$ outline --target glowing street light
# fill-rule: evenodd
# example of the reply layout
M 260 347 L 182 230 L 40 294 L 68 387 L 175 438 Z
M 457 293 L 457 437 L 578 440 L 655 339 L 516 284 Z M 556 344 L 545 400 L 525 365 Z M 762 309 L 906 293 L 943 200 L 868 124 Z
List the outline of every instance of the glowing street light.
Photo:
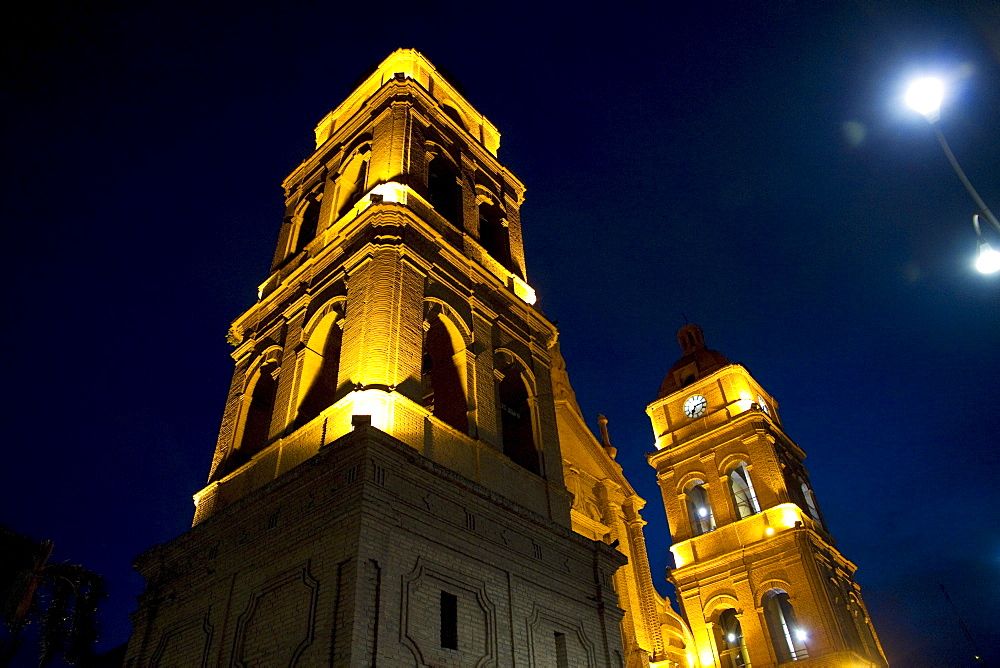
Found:
M 978 254 L 975 266 L 977 270 L 984 274 L 991 274 L 1000 271 L 1000 252 L 991 248 L 989 244 L 982 236 L 979 225 L 979 216 L 974 214 L 973 219 L 974 226 L 977 236 Z
M 959 164 L 937 123 L 940 118 L 940 109 L 944 94 L 944 85 L 939 79 L 927 77 L 915 80 L 909 87 L 905 96 L 905 100 L 908 106 L 922 115 L 932 127 L 939 142 L 956 174 L 979 207 L 981 212 L 1000 234 L 1000 223 L 990 210 L 972 185 Z M 977 238 L 978 253 L 975 265 L 977 270 L 984 274 L 1000 272 L 1000 252 L 993 250 L 982 236 L 979 224 L 979 214 L 973 216 L 973 223 Z
M 944 86 L 940 80 L 932 77 L 926 77 L 914 81 L 907 91 L 905 98 L 907 105 L 925 117 L 932 123 L 936 122 L 940 115 L 940 108 L 944 92 Z

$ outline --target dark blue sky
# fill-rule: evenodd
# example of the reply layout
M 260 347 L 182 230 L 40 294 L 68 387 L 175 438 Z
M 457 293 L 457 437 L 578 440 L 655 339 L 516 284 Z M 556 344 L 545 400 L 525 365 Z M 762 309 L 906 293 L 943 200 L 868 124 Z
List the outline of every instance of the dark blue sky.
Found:
M 940 125 L 986 201 L 1000 211 L 1000 5 L 992 2 L 762 2 L 669 7 L 663 3 L 571 4 L 161 2 L 49 4 L 5 25 L 2 90 L 4 299 L 2 335 L 7 464 L 0 468 L 0 521 L 56 543 L 56 558 L 84 564 L 109 578 L 111 596 L 102 613 L 105 649 L 124 641 L 141 582 L 129 565 L 136 554 L 185 531 L 209 465 L 232 367 L 224 337 L 229 322 L 252 303 L 268 267 L 283 210 L 280 180 L 311 152 L 313 125 L 345 96 L 362 72 L 400 46 L 416 47 L 464 84 L 470 101 L 502 130 L 501 158 L 529 187 L 522 213 L 529 278 L 547 315 L 558 322 L 571 377 L 588 420 L 605 413 L 626 474 L 649 503 L 644 514 L 654 576 L 664 571 L 669 539 L 653 471 L 644 460 L 654 441 L 644 410 L 679 351 L 673 335 L 685 316 L 703 326 L 709 345 L 746 366 L 778 400 L 788 434 L 806 450 L 815 489 L 840 550 L 859 566 L 858 579 L 891 663 L 904 666 L 970 666 L 968 647 L 937 583 L 945 584 L 984 654 L 1000 664 L 994 620 L 1000 619 L 1000 536 L 997 384 L 1000 365 L 1000 278 L 974 274 L 973 204 L 950 169 L 926 122 L 903 108 L 899 97 L 908 75 L 937 70 L 955 79 Z

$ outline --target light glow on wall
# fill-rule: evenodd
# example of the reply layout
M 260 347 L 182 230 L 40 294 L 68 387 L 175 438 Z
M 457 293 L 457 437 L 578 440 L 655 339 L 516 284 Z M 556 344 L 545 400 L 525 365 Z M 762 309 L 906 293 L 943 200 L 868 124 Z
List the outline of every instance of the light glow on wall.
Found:
M 384 202 L 389 202 L 403 204 L 407 204 L 408 187 L 402 184 L 394 182 L 387 182 L 375 186 L 371 191 L 368 198 L 370 203 L 370 194 L 380 195 Z
M 383 391 L 374 389 L 357 391 L 347 396 L 352 403 L 351 415 L 366 415 L 371 416 L 371 424 L 375 428 L 388 433 L 389 413 L 389 404 L 392 399 L 389 394 Z
M 678 550 L 679 545 L 674 544 L 669 548 L 673 556 L 675 568 L 680 568 L 688 564 L 692 560 L 686 556 L 692 553 L 689 548 L 684 550 L 684 556 L 683 558 Z
M 802 521 L 801 512 L 797 505 L 791 503 L 787 503 L 777 507 L 780 512 L 779 520 L 780 524 L 787 528 L 793 528 Z
M 738 391 L 740 399 L 736 402 L 741 412 L 745 412 L 749 410 L 753 403 L 749 390 L 742 389 Z
M 515 275 L 512 275 L 513 289 L 514 293 L 521 299 L 528 304 L 533 305 L 536 301 L 536 293 L 528 284 Z

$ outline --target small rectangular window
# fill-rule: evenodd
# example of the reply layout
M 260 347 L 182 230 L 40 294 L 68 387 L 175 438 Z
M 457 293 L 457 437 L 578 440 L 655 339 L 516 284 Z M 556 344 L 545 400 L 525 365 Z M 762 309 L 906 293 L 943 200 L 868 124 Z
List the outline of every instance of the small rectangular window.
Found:
M 457 625 L 457 596 L 441 590 L 440 603 L 440 643 L 442 648 L 458 650 Z
M 559 632 L 555 632 L 554 635 L 556 654 L 556 664 L 557 668 L 569 668 L 569 664 L 565 634 Z

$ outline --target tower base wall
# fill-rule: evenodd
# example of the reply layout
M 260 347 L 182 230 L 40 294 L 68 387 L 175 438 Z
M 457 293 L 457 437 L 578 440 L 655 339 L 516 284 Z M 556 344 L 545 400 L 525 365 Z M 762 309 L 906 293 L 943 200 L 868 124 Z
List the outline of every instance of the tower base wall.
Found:
M 625 562 L 624 556 L 606 544 L 585 538 L 429 460 L 405 444 L 369 426 L 360 425 L 299 466 L 233 504 L 176 539 L 141 555 L 136 566 L 148 582 L 133 618 L 135 630 L 128 647 L 125 666 L 231 665 L 304 666 L 513 666 L 622 666 L 621 614 L 611 583 L 614 572 Z

